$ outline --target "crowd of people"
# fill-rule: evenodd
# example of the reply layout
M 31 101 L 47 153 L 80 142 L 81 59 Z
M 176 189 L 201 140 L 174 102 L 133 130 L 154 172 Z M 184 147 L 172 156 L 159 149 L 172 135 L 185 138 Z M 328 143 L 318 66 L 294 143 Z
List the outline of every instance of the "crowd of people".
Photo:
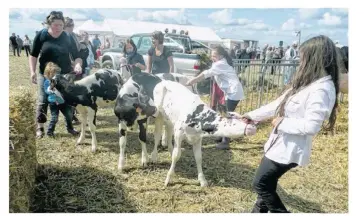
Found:
M 25 35 L 23 39 L 18 35 L 17 35 L 14 33 L 13 32 L 11 37 L 10 35 L 9 41 L 9 45 L 10 47 L 13 51 L 13 55 L 16 56 L 20 57 L 23 48 L 26 53 L 27 58 L 28 57 L 30 53 L 31 41 L 28 36 L 29 35 Z
M 249 113 L 245 113 L 243 121 L 250 122 L 259 122 L 272 118 L 272 132 L 264 147 L 264 156 L 258 168 L 252 185 L 258 196 L 252 212 L 262 213 L 273 212 L 288 212 L 276 192 L 278 180 L 288 171 L 297 166 L 304 166 L 308 164 L 311 153 L 313 137 L 318 133 L 323 125 L 324 120 L 329 120 L 328 128 L 333 129 L 336 117 L 337 97 L 339 90 L 339 53 L 335 51 L 335 44 L 331 39 L 325 36 L 317 36 L 306 41 L 298 48 L 296 43 L 284 50 L 266 44 L 261 52 L 256 55 L 247 48 L 240 50 L 236 46 L 230 54 L 221 46 L 214 48 L 211 55 L 212 67 L 189 81 L 186 85 L 192 85 L 212 76 L 215 81 L 216 89 L 219 93 L 218 105 L 229 111 L 234 111 L 238 103 L 244 99 L 244 92 L 234 68 L 232 59 L 250 59 L 258 57 L 266 62 L 283 58 L 290 59 L 300 58 L 300 64 L 291 83 L 283 94 L 274 101 Z M 80 37 L 73 33 L 74 24 L 72 18 L 64 17 L 61 11 L 52 11 L 46 18 L 47 27 L 36 34 L 30 51 L 29 64 L 31 81 L 38 86 L 37 111 L 36 117 L 37 125 L 37 137 L 41 139 L 44 135 L 44 125 L 47 120 L 47 108 L 49 104 L 51 112 L 51 120 L 47 130 L 47 135 L 53 137 L 60 110 L 65 117 L 68 132 L 73 135 L 80 134 L 73 127 L 72 120 L 75 116 L 73 107 L 62 101 L 60 95 L 52 86 L 51 78 L 56 73 L 62 74 L 75 73 L 80 79 L 88 75 L 97 56 L 97 51 L 101 46 L 101 42 L 97 37 L 90 42 L 88 32 L 83 32 Z M 131 39 L 127 40 L 123 49 L 123 55 L 127 60 L 127 64 L 132 65 L 134 73 L 140 73 L 142 69 L 150 73 L 170 73 L 174 71 L 173 55 L 164 44 L 163 32 L 158 31 L 153 33 L 152 38 L 153 46 L 149 49 L 147 62 L 144 62 L 143 57 L 138 53 L 135 45 Z M 228 149 L 230 140 L 222 136 L 218 141 L 217 149 Z M 14 33 L 10 39 L 14 49 L 14 55 L 19 46 Z M 110 47 L 110 42 L 106 40 L 105 48 Z M 39 72 L 35 71 L 39 61 Z M 28 44 L 23 40 L 22 46 Z

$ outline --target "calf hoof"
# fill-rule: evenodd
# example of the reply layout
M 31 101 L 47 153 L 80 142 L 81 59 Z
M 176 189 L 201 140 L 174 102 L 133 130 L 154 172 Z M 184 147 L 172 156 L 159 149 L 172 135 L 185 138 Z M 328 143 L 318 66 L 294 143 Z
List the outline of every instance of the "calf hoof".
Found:
M 78 145 L 82 144 L 84 141 L 84 139 L 78 139 L 75 145 L 77 146 Z
M 148 163 L 148 158 L 144 158 L 143 160 L 142 158 L 141 165 L 143 167 L 147 167 Z
M 156 163 L 157 161 L 157 153 L 153 153 L 152 151 L 151 157 L 151 161 L 152 163 Z
M 167 187 L 169 185 L 170 181 L 170 179 L 168 177 L 165 181 L 164 186 Z
M 206 180 L 204 181 L 200 181 L 200 186 L 203 187 L 207 187 L 208 186 L 208 182 Z

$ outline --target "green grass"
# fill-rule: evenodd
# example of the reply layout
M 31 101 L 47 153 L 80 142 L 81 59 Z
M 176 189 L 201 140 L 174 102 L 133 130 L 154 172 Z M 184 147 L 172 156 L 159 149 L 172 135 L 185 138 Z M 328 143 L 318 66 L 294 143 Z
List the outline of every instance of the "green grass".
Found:
M 56 128 L 56 140 L 45 138 L 37 142 L 37 155 L 39 166 L 32 210 L 34 212 L 187 212 L 250 212 L 257 196 L 252 190 L 251 183 L 263 153 L 263 146 L 268 137 L 271 127 L 269 123 L 262 124 L 255 136 L 234 140 L 229 151 L 215 150 L 213 139 L 203 139 L 203 170 L 210 187 L 200 188 L 197 178 L 197 171 L 191 145 L 184 144 L 181 158 L 177 164 L 172 186 L 164 188 L 164 181 L 172 160 L 165 149 L 159 148 L 159 156 L 157 164 L 141 167 L 141 148 L 136 135 L 129 136 L 126 151 L 126 163 L 127 167 L 124 173 L 118 172 L 117 167 L 119 153 L 117 120 L 114 115 L 112 109 L 100 109 L 97 118 L 97 127 L 98 149 L 95 154 L 91 153 L 91 144 L 75 146 L 76 138 L 67 134 L 62 116 Z M 296 212 L 315 212 L 348 213 L 348 105 L 345 101 L 341 106 L 337 121 L 337 133 L 333 136 L 320 134 L 314 139 L 313 152 L 310 165 L 304 168 L 297 168 L 289 172 L 280 179 L 279 183 L 278 192 L 289 210 Z M 36 93 L 36 86 L 30 84 L 28 62 L 25 57 L 14 57 L 10 55 L 10 92 L 18 85 L 28 86 Z M 147 149 L 150 155 L 153 147 L 152 135 L 149 130 Z M 90 134 L 86 133 L 86 142 L 90 143 L 91 139 Z

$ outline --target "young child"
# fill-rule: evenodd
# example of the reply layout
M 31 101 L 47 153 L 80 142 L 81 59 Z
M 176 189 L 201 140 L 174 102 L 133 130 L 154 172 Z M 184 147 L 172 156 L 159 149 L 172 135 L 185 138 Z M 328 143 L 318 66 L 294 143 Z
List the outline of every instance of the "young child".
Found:
M 202 73 L 188 82 L 187 85 L 192 85 L 212 76 L 216 84 L 213 87 L 215 94 L 218 99 L 218 109 L 222 108 L 227 110 L 233 112 L 240 101 L 244 99 L 243 87 L 239 80 L 238 76 L 233 67 L 233 62 L 230 56 L 226 50 L 222 46 L 218 46 L 212 50 L 211 57 L 213 63 L 211 68 L 202 72 Z M 220 143 L 216 145 L 216 149 L 229 149 L 230 139 L 226 137 L 223 137 L 220 142 Z
M 57 74 L 61 72 L 61 68 L 56 64 L 52 62 L 48 62 L 45 68 L 44 75 L 45 79 L 44 84 L 44 90 L 47 95 L 47 100 L 48 100 L 51 113 L 51 120 L 49 124 L 47 132 L 47 136 L 54 138 L 54 132 L 56 124 L 58 121 L 59 111 L 61 111 L 64 116 L 66 121 L 67 132 L 73 135 L 77 135 L 80 133 L 74 129 L 72 123 L 72 116 L 73 118 L 72 108 L 70 105 L 66 104 L 61 95 L 54 87 L 50 80 Z

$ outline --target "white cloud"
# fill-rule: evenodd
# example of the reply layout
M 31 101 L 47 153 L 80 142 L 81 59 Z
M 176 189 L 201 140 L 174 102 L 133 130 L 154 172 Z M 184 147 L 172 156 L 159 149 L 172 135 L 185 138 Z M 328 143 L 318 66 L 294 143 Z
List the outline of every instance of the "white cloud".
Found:
M 323 16 L 318 22 L 318 24 L 323 25 L 333 26 L 337 25 L 341 25 L 342 21 L 341 22 L 341 17 L 333 15 L 332 15 L 328 12 L 326 12 Z
M 133 20 L 147 21 L 158 22 L 167 23 L 186 24 L 190 24 L 185 13 L 185 9 L 180 9 L 182 10 L 169 10 L 153 11 L 151 12 L 142 10 L 138 10 L 136 16 L 131 19 Z
M 299 14 L 299 15 L 302 20 L 309 19 L 317 17 L 319 13 L 319 9 L 307 8 L 302 8 L 298 10 Z
M 282 25 L 281 29 L 285 31 L 291 31 L 295 29 L 296 28 L 296 24 L 295 19 L 291 18 L 289 19 L 285 22 Z
M 272 28 L 266 24 L 262 22 L 256 22 L 254 23 L 248 24 L 242 27 L 246 28 L 244 29 L 260 30 L 269 30 Z
M 285 22 L 282 25 L 281 29 L 284 31 L 293 31 L 301 29 L 307 29 L 312 27 L 312 25 L 302 22 L 298 24 L 295 19 L 291 18 L 289 19 Z
M 224 10 L 217 11 L 212 13 L 208 15 L 208 18 L 214 20 L 215 25 L 216 24 L 220 24 L 225 25 L 231 24 L 235 21 L 232 18 L 232 10 L 230 9 L 222 9 Z
M 214 23 L 218 25 L 222 25 L 239 26 L 246 30 L 268 30 L 272 28 L 261 20 L 251 20 L 244 18 L 233 19 L 232 16 L 232 10 L 230 9 L 222 9 L 224 10 L 216 11 L 208 15 L 208 18 L 214 21 Z

